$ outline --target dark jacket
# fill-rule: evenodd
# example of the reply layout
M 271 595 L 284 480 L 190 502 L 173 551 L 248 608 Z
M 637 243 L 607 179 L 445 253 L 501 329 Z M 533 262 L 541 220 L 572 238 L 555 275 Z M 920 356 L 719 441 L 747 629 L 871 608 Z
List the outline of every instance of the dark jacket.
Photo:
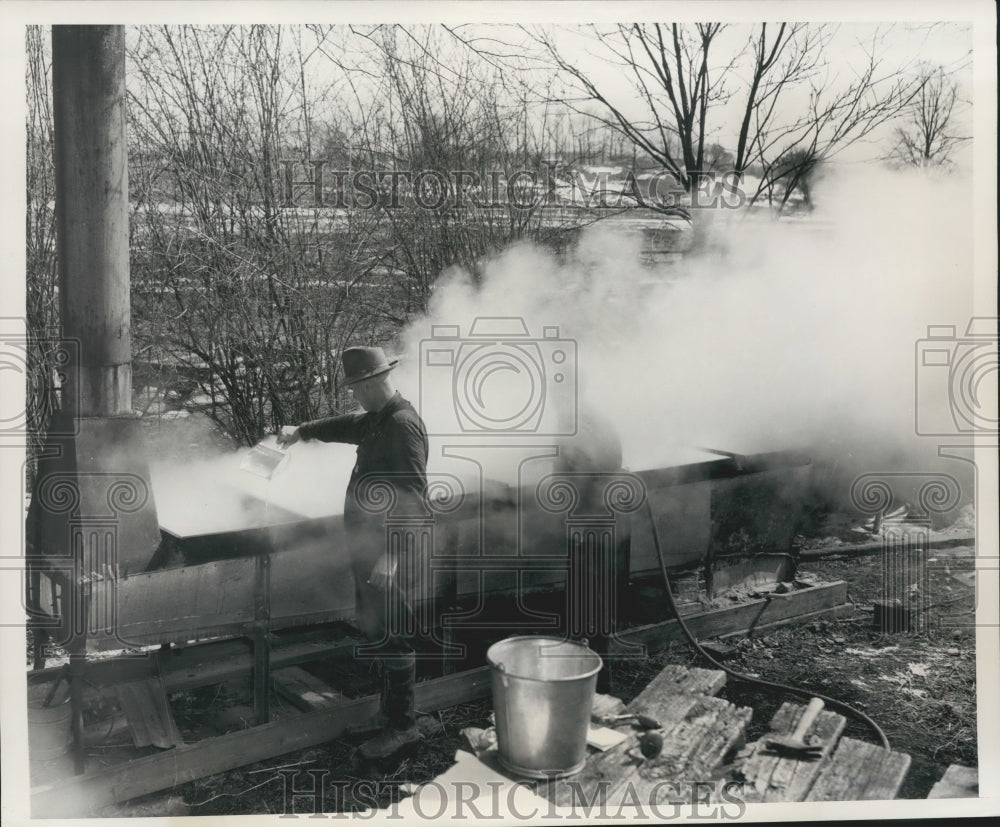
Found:
M 428 440 L 424 423 L 412 405 L 397 392 L 379 412 L 356 413 L 316 420 L 302 424 L 298 430 L 303 439 L 358 444 L 357 459 L 348 486 L 344 509 L 345 524 L 348 528 L 381 527 L 387 515 L 372 504 L 373 514 L 362 507 L 361 497 L 371 503 L 377 494 L 375 490 L 366 498 L 369 482 L 387 482 L 396 493 L 396 505 L 392 510 L 393 515 L 423 513 L 426 487 L 426 465 L 428 454 Z

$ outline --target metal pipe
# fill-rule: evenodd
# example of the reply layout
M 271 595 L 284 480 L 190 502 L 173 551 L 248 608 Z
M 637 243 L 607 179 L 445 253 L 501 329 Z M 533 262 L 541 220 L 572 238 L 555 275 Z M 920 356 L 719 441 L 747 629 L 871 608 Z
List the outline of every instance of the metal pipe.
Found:
M 124 26 L 54 25 L 52 30 L 54 142 L 60 307 L 63 337 L 78 342 L 79 364 L 70 365 L 63 393 L 62 409 L 82 417 L 104 417 L 131 414 L 131 360 L 128 238 L 128 184 L 126 135 Z

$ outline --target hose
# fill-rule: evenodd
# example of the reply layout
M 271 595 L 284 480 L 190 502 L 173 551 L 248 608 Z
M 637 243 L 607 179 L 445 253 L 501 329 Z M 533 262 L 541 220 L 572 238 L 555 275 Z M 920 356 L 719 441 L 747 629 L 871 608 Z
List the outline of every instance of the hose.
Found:
M 671 589 L 665 560 L 655 519 L 648 496 L 645 503 L 650 522 L 654 543 L 664 582 L 668 604 L 687 640 L 694 650 L 712 665 L 739 681 L 758 686 L 770 691 L 784 692 L 801 698 L 810 699 L 814 697 L 822 699 L 827 706 L 863 722 L 874 732 L 884 749 L 891 750 L 890 744 L 885 734 L 875 721 L 863 712 L 843 702 L 816 692 L 778 682 L 752 677 L 732 669 L 715 660 L 700 644 L 688 627 L 677 608 Z

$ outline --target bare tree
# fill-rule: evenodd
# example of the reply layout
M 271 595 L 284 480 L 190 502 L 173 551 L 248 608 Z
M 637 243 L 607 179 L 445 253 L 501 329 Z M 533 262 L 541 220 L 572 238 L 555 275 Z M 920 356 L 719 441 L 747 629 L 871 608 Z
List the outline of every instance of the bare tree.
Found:
M 890 162 L 898 165 L 923 167 L 948 165 L 952 163 L 954 151 L 972 138 L 962 135 L 956 122 L 965 102 L 960 98 L 957 79 L 942 66 L 923 64 L 920 69 L 919 76 L 921 83 L 919 92 L 905 109 L 900 117 L 901 124 L 895 130 L 895 144 L 887 157 Z
M 594 69 L 569 56 L 556 31 L 539 28 L 528 30 L 529 36 L 568 84 L 560 100 L 579 111 L 595 103 L 601 107 L 599 118 L 661 164 L 688 190 L 707 167 L 706 152 L 713 143 L 733 147 L 733 171 L 740 174 L 752 167 L 761 170 L 760 186 L 749 197 L 753 203 L 763 194 L 773 193 L 778 182 L 790 182 L 787 160 L 794 151 L 808 169 L 864 137 L 905 109 L 921 90 L 924 80 L 907 75 L 904 67 L 884 67 L 879 56 L 886 30 L 876 29 L 869 42 L 860 44 L 862 59 L 846 80 L 829 61 L 828 49 L 837 31 L 835 26 L 798 23 L 760 24 L 751 27 L 739 46 L 717 47 L 727 27 L 717 23 L 675 24 L 622 24 L 607 30 L 592 25 L 583 30 L 596 53 L 631 78 L 635 99 L 615 97 Z M 737 101 L 740 115 L 736 132 L 728 142 L 719 136 L 730 127 L 731 101 Z M 638 100 L 643 114 L 628 108 Z
M 314 29 L 329 60 L 341 71 L 352 94 L 338 98 L 338 111 L 351 111 L 349 137 L 355 160 L 387 176 L 403 176 L 397 188 L 379 202 L 380 239 L 386 254 L 382 260 L 392 281 L 409 292 L 396 306 L 402 315 L 390 320 L 400 326 L 414 313 L 424 310 L 436 278 L 455 264 L 476 275 L 484 257 L 521 238 L 544 238 L 560 232 L 543 219 L 545 161 L 551 156 L 551 140 L 560 127 L 557 117 L 533 119 L 515 76 L 504 72 L 491 58 L 461 44 L 454 33 L 442 27 L 380 25 L 362 27 Z M 521 197 L 508 199 L 507 186 L 526 170 L 537 174 Z
M 129 50 L 132 87 L 129 100 L 131 142 L 133 316 L 137 357 L 173 367 L 208 398 L 207 411 L 234 439 L 250 444 L 281 424 L 301 420 L 340 404 L 336 355 L 348 339 L 364 341 L 382 336 L 351 289 L 377 280 L 378 254 L 372 243 L 376 225 L 363 214 L 345 216 L 284 207 L 284 135 L 311 136 L 310 111 L 304 102 L 301 54 L 278 27 L 179 27 L 140 28 Z M 363 294 L 379 293 L 377 285 Z
M 51 86 L 51 52 L 47 30 L 40 26 L 27 26 L 25 36 L 26 60 L 26 326 L 28 330 L 26 404 L 29 461 L 38 455 L 50 415 L 60 406 L 55 379 L 59 365 L 58 356 L 59 308 L 57 294 L 57 263 L 55 239 L 53 133 Z

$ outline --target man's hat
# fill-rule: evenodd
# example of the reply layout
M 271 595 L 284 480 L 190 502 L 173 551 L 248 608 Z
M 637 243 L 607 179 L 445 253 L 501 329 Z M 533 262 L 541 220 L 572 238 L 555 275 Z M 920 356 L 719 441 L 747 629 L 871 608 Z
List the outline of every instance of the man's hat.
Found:
M 398 358 L 387 359 L 383 349 L 379 347 L 351 347 L 343 351 L 341 355 L 345 375 L 344 384 L 350 385 L 389 371 L 397 365 Z

